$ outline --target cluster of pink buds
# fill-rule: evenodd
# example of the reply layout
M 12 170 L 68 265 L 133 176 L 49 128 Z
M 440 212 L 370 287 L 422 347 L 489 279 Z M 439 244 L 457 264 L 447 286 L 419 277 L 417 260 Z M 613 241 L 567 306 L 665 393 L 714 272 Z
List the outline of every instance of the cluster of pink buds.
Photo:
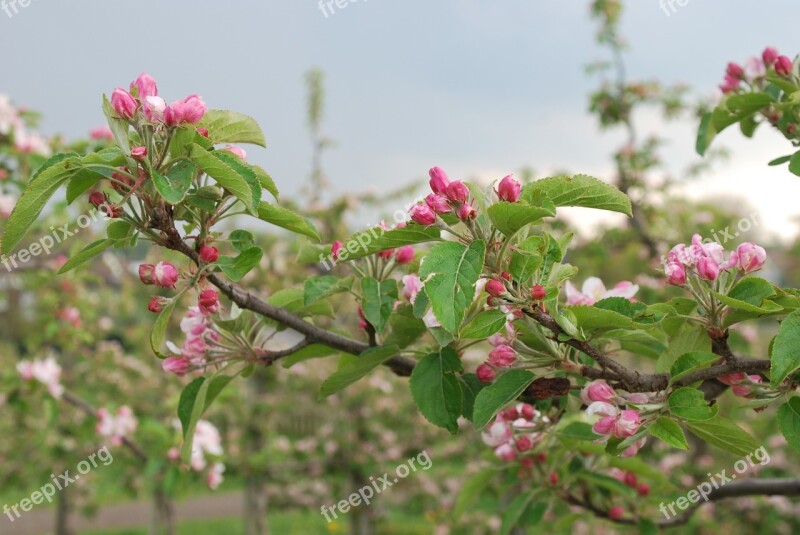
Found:
M 778 76 L 789 77 L 792 71 L 793 63 L 789 57 L 782 55 L 773 47 L 767 47 L 763 52 L 760 58 L 754 56 L 748 59 L 744 66 L 731 62 L 727 66 L 723 82 L 719 87 L 723 93 L 730 93 L 740 89 L 742 81 L 752 83 L 764 77 L 767 73 L 768 69 L 773 68 L 775 72 Z
M 531 454 L 535 446 L 540 443 L 543 437 L 542 429 L 550 424 L 550 419 L 544 416 L 531 405 L 526 403 L 519 403 L 500 412 L 496 417 L 494 422 L 488 426 L 482 434 L 483 442 L 494 449 L 495 455 L 504 461 L 511 462 L 526 454 Z
M 645 483 L 639 482 L 637 476 L 632 472 L 622 470 L 618 468 L 612 468 L 610 471 L 610 475 L 631 488 L 635 489 L 638 495 L 644 497 L 648 496 L 650 492 L 649 486 Z
M 169 105 L 158 94 L 157 84 L 153 78 L 146 73 L 142 73 L 130 84 L 129 91 L 118 87 L 113 92 L 111 98 L 111 104 L 118 117 L 132 121 L 142 118 L 151 123 L 163 123 L 169 126 L 177 126 L 183 124 L 196 124 L 203 118 L 207 110 L 207 106 L 200 96 L 193 94 L 184 99 L 176 101 Z
M 152 264 L 141 264 L 138 269 L 139 278 L 144 285 L 155 285 L 162 288 L 173 288 L 179 279 L 180 275 L 176 267 L 171 263 L 164 261 L 160 261 L 154 265 Z
M 586 412 L 589 416 L 601 415 L 591 429 L 597 434 L 603 436 L 598 442 L 605 442 L 611 437 L 619 439 L 625 439 L 636 434 L 643 423 L 637 410 L 625 408 L 624 401 L 604 380 L 596 380 L 587 384 L 582 391 L 580 396 L 582 401 L 588 405 Z M 643 438 L 630 446 L 622 453 L 623 458 L 635 455 L 647 440 Z M 629 397 L 627 401 L 632 402 L 646 402 L 645 397 L 635 398 Z
M 498 374 L 512 367 L 516 362 L 518 357 L 517 353 L 512 347 L 516 334 L 513 322 L 521 317 L 519 310 L 503 305 L 497 308 L 506 314 L 506 330 L 505 335 L 498 333 L 489 337 L 487 341 L 493 346 L 486 361 L 477 367 L 476 374 L 479 380 L 484 383 L 493 383 Z
M 96 431 L 100 436 L 108 437 L 111 444 L 115 446 L 121 445 L 124 439 L 135 433 L 138 426 L 138 422 L 131 408 L 127 406 L 122 406 L 117 410 L 116 415 L 104 408 L 99 409 L 97 414 L 98 418 L 98 422 L 96 426 Z
M 749 243 L 743 243 L 726 257 L 726 252 L 720 243 L 713 242 L 704 243 L 702 238 L 699 234 L 695 234 L 690 245 L 680 244 L 674 247 L 667 256 L 665 267 L 665 274 L 669 283 L 673 285 L 681 286 L 685 284 L 689 275 L 694 274 L 701 279 L 707 281 L 714 281 L 718 279 L 721 273 L 727 270 L 734 271 L 738 270 L 746 274 L 762 269 L 766 261 L 766 252 L 762 247 Z
M 730 386 L 734 395 L 745 398 L 754 398 L 758 388 L 758 384 L 762 383 L 763 378 L 759 375 L 748 375 L 743 372 L 736 372 L 716 378 L 721 382 Z
M 429 170 L 430 179 L 429 184 L 432 193 L 426 196 L 423 203 L 416 204 L 410 208 L 410 216 L 413 221 L 425 226 L 431 226 L 435 224 L 439 215 L 453 212 L 461 221 L 471 221 L 477 217 L 477 213 L 470 200 L 470 191 L 466 184 L 457 180 L 451 181 L 445 171 L 439 167 L 434 167 Z M 499 200 L 507 202 L 518 202 L 521 190 L 521 185 L 509 175 L 500 181 L 496 190 Z
M 166 371 L 181 376 L 185 374 L 193 367 L 203 367 L 207 362 L 209 352 L 214 349 L 215 345 L 220 339 L 219 333 L 215 328 L 207 313 L 200 305 L 196 307 L 190 307 L 185 317 L 181 320 L 180 327 L 186 338 L 182 347 L 178 348 L 170 342 L 166 344 L 175 355 L 167 358 L 162 363 L 162 368 Z M 216 301 L 216 291 L 213 296 Z M 218 303 L 214 306 L 219 307 Z

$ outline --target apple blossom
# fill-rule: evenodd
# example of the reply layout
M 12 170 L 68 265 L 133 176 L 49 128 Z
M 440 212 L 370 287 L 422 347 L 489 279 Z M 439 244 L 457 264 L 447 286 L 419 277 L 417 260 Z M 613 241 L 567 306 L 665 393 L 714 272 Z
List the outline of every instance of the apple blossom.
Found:
M 450 182 L 448 177 L 444 170 L 439 167 L 434 167 L 429 170 L 430 181 L 429 184 L 431 189 L 435 194 L 446 195 L 447 188 Z
M 587 405 L 591 404 L 593 402 L 601 402 L 612 403 L 617 398 L 615 390 L 608 385 L 604 380 L 598 379 L 585 385 L 580 394 L 580 398 L 583 403 Z
M 339 258 L 340 253 L 344 246 L 343 242 L 336 240 L 338 241 L 334 241 L 331 247 L 331 256 L 333 260 L 338 260 Z
M 158 95 L 158 91 L 156 82 L 148 73 L 142 72 L 130 85 L 131 94 L 135 88 L 137 91 L 136 95 L 141 101 L 149 97 Z
M 199 254 L 199 258 L 202 262 L 207 263 L 212 263 L 216 262 L 219 258 L 219 250 L 213 246 L 205 245 L 200 248 Z
M 90 130 L 89 135 L 90 138 L 95 140 L 112 141 L 115 139 L 111 130 L 108 126 L 100 126 Z
M 494 297 L 500 297 L 506 293 L 505 284 L 501 281 L 496 279 L 492 279 L 486 282 L 485 291 Z
M 397 249 L 396 258 L 397 263 L 401 265 L 407 264 L 413 261 L 415 254 L 413 246 L 407 245 Z
M 138 105 L 135 99 L 128 92 L 121 88 L 116 88 L 113 92 L 111 98 L 111 105 L 119 117 L 126 119 L 132 119 Z
M 412 220 L 424 226 L 432 226 L 436 221 L 436 213 L 426 204 L 416 204 L 410 208 L 410 215 Z
M 175 266 L 168 262 L 164 261 L 159 261 L 154 267 L 152 273 L 152 279 L 154 284 L 163 288 L 173 288 L 179 279 L 179 273 Z
M 164 111 L 164 117 L 165 121 L 168 126 L 175 126 L 181 124 L 195 124 L 201 120 L 207 111 L 207 106 L 200 96 L 193 94 L 184 99 L 173 103 L 166 107 Z
M 147 120 L 154 123 L 159 123 L 164 121 L 164 115 L 167 105 L 163 98 L 156 96 L 149 96 L 142 100 L 142 109 Z
M 449 206 L 447 197 L 441 194 L 431 193 L 425 197 L 425 202 L 435 213 L 440 214 L 450 212 L 451 210 L 450 206 Z
M 212 289 L 207 289 L 200 292 L 198 299 L 198 305 L 201 311 L 206 314 L 212 314 L 217 312 L 219 308 L 219 301 L 217 292 Z
M 482 364 L 477 367 L 476 371 L 477 379 L 483 383 L 490 383 L 494 381 L 496 374 L 492 367 L 487 364 Z
M 762 269 L 766 261 L 766 251 L 761 247 L 748 242 L 740 244 L 737 249 L 738 267 L 746 273 L 750 273 Z
M 686 282 L 686 270 L 680 263 L 674 262 L 670 262 L 665 267 L 665 273 L 668 283 L 672 285 L 683 286 Z
M 107 409 L 103 408 L 98 410 L 98 422 L 96 426 L 96 431 L 100 436 L 108 437 L 112 445 L 118 446 L 122 444 L 124 438 L 126 438 L 135 433 L 138 426 L 138 421 L 129 406 L 122 406 L 117 411 L 116 415 L 112 415 Z
M 419 277 L 416 275 L 410 274 L 412 275 L 406 275 L 402 277 L 403 288 L 400 294 L 413 305 L 418 294 L 422 288 L 422 283 Z
M 536 284 L 531 288 L 530 295 L 533 300 L 539 301 L 543 300 L 546 296 L 546 291 L 544 287 L 540 284 Z
M 713 281 L 719 277 L 720 271 L 720 266 L 715 259 L 706 256 L 698 259 L 696 267 L 698 275 L 704 280 Z
M 221 149 L 233 154 L 245 161 L 247 161 L 247 155 L 245 150 L 239 147 L 232 145 L 227 145 Z
M 180 377 L 186 374 L 190 368 L 190 364 L 188 360 L 182 357 L 171 356 L 162 361 L 162 368 L 165 372 L 172 373 Z
M 784 55 L 780 55 L 776 60 L 775 65 L 775 70 L 777 75 L 784 76 L 789 76 L 792 70 L 793 64 L 792 60 L 788 57 Z
M 23 380 L 28 381 L 34 380 L 46 386 L 50 395 L 56 398 L 60 398 L 64 392 L 64 388 L 60 383 L 62 370 L 53 357 L 48 357 L 44 360 L 38 359 L 31 361 L 23 360 L 18 363 L 16 367 Z
M 772 66 L 777 60 L 780 54 L 774 47 L 766 47 L 762 54 L 762 59 L 764 64 L 768 67 Z
M 138 161 L 143 161 L 147 156 L 148 152 L 146 146 L 136 146 L 131 149 L 131 157 Z
M 472 205 L 466 203 L 461 205 L 458 211 L 458 216 L 460 220 L 465 221 L 469 221 L 473 220 L 477 217 L 477 213 L 475 209 Z
M 168 302 L 166 298 L 158 296 L 154 296 L 148 304 L 148 310 L 153 313 L 158 313 L 162 310 L 164 305 Z
M 462 181 L 453 181 L 447 186 L 446 193 L 447 198 L 452 202 L 457 203 L 464 203 L 468 200 L 469 194 L 469 189 Z
M 603 299 L 611 297 L 623 297 L 631 300 L 639 290 L 639 286 L 627 281 L 623 281 L 619 283 L 611 290 L 607 290 L 601 279 L 594 277 L 590 277 L 585 280 L 579 292 L 569 280 L 565 286 L 567 300 L 566 305 L 585 305 L 590 306 Z
M 741 66 L 734 62 L 730 62 L 727 66 L 726 71 L 726 75 L 736 79 L 743 79 L 744 75 L 744 70 Z
M 498 198 L 502 201 L 514 203 L 519 200 L 521 190 L 521 186 L 519 182 L 513 179 L 511 175 L 508 175 L 501 180 L 496 191 Z
M 513 365 L 517 358 L 516 353 L 509 345 L 500 345 L 493 349 L 489 354 L 489 358 L 488 363 L 492 366 L 499 368 L 507 368 Z

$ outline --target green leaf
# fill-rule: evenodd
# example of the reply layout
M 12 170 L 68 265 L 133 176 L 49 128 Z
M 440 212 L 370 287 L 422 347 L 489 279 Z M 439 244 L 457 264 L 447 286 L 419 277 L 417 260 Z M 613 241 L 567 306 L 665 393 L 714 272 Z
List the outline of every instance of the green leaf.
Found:
M 464 374 L 459 377 L 461 382 L 462 392 L 462 410 L 461 415 L 472 422 L 473 412 L 474 414 L 474 403 L 476 398 L 479 393 L 486 385 L 477 378 L 476 374 Z
M 770 166 L 774 166 L 781 165 L 790 161 L 794 155 L 787 155 L 785 156 L 779 157 L 770 161 L 767 165 Z
M 103 94 L 102 108 L 116 143 L 126 155 L 130 154 L 129 130 L 130 126 L 127 120 L 117 117 L 115 112 L 107 96 Z
M 511 236 L 517 233 L 520 229 L 545 217 L 553 217 L 556 213 L 555 206 L 549 200 L 546 206 L 534 206 L 522 201 L 514 203 L 504 202 L 499 202 L 492 205 L 488 208 L 488 215 L 495 227 L 507 236 Z
M 779 408 L 777 418 L 780 429 L 789 444 L 796 452 L 800 453 L 800 397 L 794 396 L 785 403 Z
M 704 156 L 711 144 L 717 133 L 717 131 L 712 120 L 713 114 L 712 112 L 708 112 L 701 118 L 696 141 L 696 151 L 699 155 Z
M 293 232 L 307 236 L 320 242 L 321 238 L 315 226 L 308 220 L 286 208 L 265 202 L 261 202 L 258 207 L 258 217 L 262 220 Z
M 161 358 L 167 358 L 160 352 L 170 318 L 177 304 L 178 299 L 172 299 L 167 305 L 163 307 L 161 311 L 156 318 L 151 331 L 150 338 L 151 347 L 155 354 Z
M 394 305 L 398 298 L 397 281 L 393 279 L 389 279 L 382 281 L 378 281 L 371 277 L 361 278 L 362 307 L 365 318 L 375 329 L 377 333 L 381 333 L 384 329 L 393 311 Z
M 691 421 L 686 423 L 688 429 L 697 436 L 710 444 L 730 452 L 740 455 L 746 455 L 753 452 L 758 448 L 758 444 L 755 439 L 742 429 L 731 421 L 718 416 L 709 420 L 701 421 Z
M 190 423 L 192 413 L 198 393 L 201 387 L 205 383 L 206 378 L 202 376 L 195 379 L 186 386 L 181 393 L 178 406 L 178 415 L 182 430 L 185 438 L 185 432 L 188 428 Z
M 197 126 L 206 128 L 209 132 L 209 138 L 214 144 L 229 143 L 246 143 L 266 147 L 266 141 L 262 130 L 255 119 L 238 112 L 227 110 L 208 110 Z
M 671 419 L 666 417 L 659 417 L 652 425 L 647 428 L 648 432 L 653 436 L 676 448 L 688 450 L 688 444 L 682 429 L 678 423 Z
M 574 314 L 578 328 L 582 329 L 588 333 L 617 329 L 633 329 L 635 324 L 631 318 L 611 310 L 607 310 L 594 306 L 576 305 L 578 306 L 572 306 L 568 309 Z
M 251 168 L 254 172 L 262 188 L 265 189 L 273 195 L 276 200 L 279 196 L 279 192 L 277 186 L 272 178 L 264 169 L 259 166 L 255 165 L 251 165 Z
M 356 382 L 398 353 L 399 348 L 395 346 L 382 346 L 369 349 L 357 356 L 349 355 L 342 356 L 336 372 L 323 382 L 320 392 L 320 398 L 324 398 L 342 390 L 348 386 Z
M 671 376 L 670 381 L 673 384 L 685 376 L 693 372 L 709 367 L 714 363 L 719 360 L 720 357 L 714 353 L 702 351 L 696 351 L 682 354 L 672 366 L 670 372 Z
M 427 328 L 423 322 L 414 316 L 411 305 L 404 304 L 398 307 L 390 319 L 390 333 L 385 339 L 385 344 L 394 344 L 401 348 L 405 348 L 420 338 L 423 334 L 427 332 Z
M 800 151 L 797 151 L 790 159 L 788 168 L 790 172 L 800 177 Z
M 322 344 L 312 344 L 293 353 L 289 356 L 281 360 L 283 368 L 287 369 L 297 363 L 312 359 L 330 356 L 336 354 L 338 351 Z
M 500 331 L 505 326 L 507 319 L 505 313 L 496 309 L 481 312 L 462 328 L 458 338 L 462 339 L 485 339 Z
M 70 178 L 80 170 L 80 162 L 75 153 L 57 155 L 45 161 L 32 177 L 23 193 L 14 207 L 6 222 L 2 239 L 2 254 L 9 254 L 23 238 L 32 224 L 37 218 L 52 195 Z
M 58 274 L 63 274 L 83 264 L 92 258 L 100 254 L 114 244 L 114 240 L 110 239 L 102 239 L 91 243 L 83 248 L 77 254 L 72 257 L 59 269 Z
M 187 160 L 183 160 L 178 163 L 169 169 L 166 176 L 162 175 L 155 170 L 151 170 L 151 175 L 154 185 L 161 196 L 165 199 L 167 203 L 174 205 L 178 204 L 183 200 L 191 186 L 197 172 L 195 164 Z
M 339 262 L 354 260 L 375 254 L 385 250 L 426 242 L 441 241 L 441 231 L 436 227 L 427 227 L 411 222 L 406 227 L 387 230 L 377 227 L 372 228 L 354 235 L 347 240 L 340 254 Z
M 691 352 L 698 351 L 711 352 L 711 342 L 706 332 L 702 327 L 680 320 L 678 328 L 670 338 L 667 348 L 658 358 L 656 365 L 656 371 L 659 373 L 664 373 L 669 371 L 677 359 L 682 355 Z
M 426 281 L 424 286 L 435 316 L 445 330 L 450 333 L 456 333 L 461 325 L 466 309 L 474 301 L 475 285 L 483 269 L 485 246 L 483 241 L 478 240 L 473 242 L 468 246 L 455 242 L 445 242 L 430 250 L 420 267 L 420 278 Z
M 238 251 L 242 252 L 254 246 L 255 246 L 255 239 L 252 233 L 248 231 L 240 229 L 237 229 L 230 233 L 228 237 L 232 247 Z
M 491 467 L 480 471 L 473 475 L 463 483 L 460 489 L 453 508 L 453 518 L 459 519 L 475 504 L 490 482 L 499 473 Z
M 485 427 L 505 405 L 518 398 L 535 379 L 535 375 L 529 371 L 518 369 L 511 369 L 498 377 L 494 383 L 482 389 L 475 401 L 475 407 L 473 415 L 474 426 L 478 429 Z
M 457 421 L 462 411 L 462 392 L 460 383 L 454 372 L 459 372 L 462 368 L 460 360 L 456 352 L 451 348 L 445 347 L 438 353 L 432 353 L 421 359 L 414 368 L 410 378 L 410 388 L 413 399 L 424 417 L 433 424 L 442 427 L 454 434 L 458 431 Z
M 530 505 L 533 498 L 539 494 L 541 490 L 537 488 L 536 489 L 517 495 L 511 502 L 503 515 L 501 527 L 499 531 L 500 535 L 509 535 L 514 528 L 518 526 L 521 518 Z
M 517 249 L 512 252 L 509 270 L 514 280 L 521 285 L 525 285 L 541 266 L 544 259 L 543 255 L 546 253 L 538 248 L 545 243 L 543 239 L 536 237 L 532 237 L 527 239 L 518 245 Z
M 102 180 L 106 179 L 108 175 L 85 168 L 78 171 L 68 182 L 66 190 L 66 199 L 68 204 L 70 204 L 96 184 Z
M 234 376 L 219 374 L 203 381 L 193 388 L 192 386 L 197 380 L 190 384 L 182 393 L 179 403 L 179 419 L 181 419 L 184 441 L 181 451 L 181 457 L 183 461 L 188 463 L 191 457 L 193 446 L 194 433 L 197 423 L 222 390 L 233 380 Z M 189 387 L 192 387 L 185 400 L 183 395 Z M 189 413 L 188 421 L 184 422 L 185 414 Z
M 108 238 L 117 241 L 125 240 L 130 236 L 133 230 L 133 226 L 128 221 L 122 220 L 116 220 L 109 224 L 106 230 Z
M 737 310 L 759 314 L 767 314 L 781 310 L 783 309 L 778 305 L 766 300 L 776 295 L 776 291 L 772 284 L 763 279 L 755 277 L 749 277 L 742 280 L 735 285 L 727 295 L 714 292 L 714 295 L 723 303 Z
M 226 151 L 208 151 L 196 143 L 191 146 L 190 155 L 191 160 L 204 172 L 211 177 L 221 186 L 229 191 L 243 202 L 248 211 L 257 216 L 260 199 L 261 188 L 255 173 L 238 157 Z
M 217 263 L 220 269 L 234 282 L 238 282 L 260 263 L 263 253 L 260 247 L 254 246 L 242 251 L 238 256 L 234 258 L 227 256 L 223 256 L 218 259 Z
M 327 276 L 315 276 L 306 280 L 304 284 L 304 305 L 308 306 L 321 299 L 323 299 L 335 294 L 349 291 L 353 283 L 353 277 L 348 277 L 344 279 L 329 275 Z
M 541 179 L 527 185 L 523 189 L 521 197 L 523 201 L 529 202 L 540 192 L 545 194 L 556 206 L 575 206 L 613 211 L 632 216 L 631 205 L 629 198 L 615 187 L 595 178 L 584 175 L 577 175 L 572 177 L 562 176 Z
M 698 421 L 701 420 L 709 420 L 715 417 L 719 410 L 717 405 L 709 405 L 704 396 L 703 392 L 697 389 L 688 387 L 676 389 L 670 396 L 668 402 L 670 411 L 674 416 L 688 420 Z
M 786 378 L 790 374 L 800 368 L 800 310 L 796 310 L 787 316 L 781 323 L 778 335 L 775 338 L 770 351 L 771 357 L 771 386 L 776 389 Z
M 557 435 L 563 439 L 573 440 L 592 441 L 597 440 L 597 434 L 594 433 L 590 424 L 582 422 L 573 422 L 563 428 L 564 429 L 557 430 Z

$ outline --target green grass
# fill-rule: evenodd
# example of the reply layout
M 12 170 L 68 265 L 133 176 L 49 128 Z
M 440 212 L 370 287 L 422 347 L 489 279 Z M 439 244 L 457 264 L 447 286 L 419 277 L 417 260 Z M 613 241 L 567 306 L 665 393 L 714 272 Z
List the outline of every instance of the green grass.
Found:
M 320 514 L 318 518 L 306 512 L 298 512 L 276 512 L 268 516 L 270 532 L 285 535 L 321 535 L 344 534 L 348 533 L 347 516 L 341 517 L 339 522 L 335 521 L 328 524 Z M 229 518 L 188 522 L 179 524 L 178 529 L 178 535 L 232 535 L 243 533 L 243 525 L 240 518 Z M 425 520 L 417 517 L 409 517 L 399 513 L 391 513 L 388 518 L 379 523 L 378 534 L 383 535 L 427 535 L 431 533 L 433 525 Z M 135 529 L 90 531 L 80 533 L 80 535 L 147 535 L 147 529 L 144 527 Z

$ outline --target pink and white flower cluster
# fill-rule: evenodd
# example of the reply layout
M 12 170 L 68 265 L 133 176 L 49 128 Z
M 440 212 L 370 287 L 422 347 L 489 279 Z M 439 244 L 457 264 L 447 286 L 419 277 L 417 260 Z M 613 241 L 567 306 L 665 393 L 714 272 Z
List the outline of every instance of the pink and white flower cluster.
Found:
M 543 415 L 531 405 L 526 403 L 519 403 L 500 412 L 496 417 L 494 422 L 488 426 L 482 434 L 482 439 L 485 444 L 493 448 L 496 456 L 505 461 L 511 462 L 532 451 L 535 446 L 540 443 L 543 437 L 542 430 L 550 424 L 549 418 Z
M 578 305 L 583 305 L 590 306 L 603 299 L 614 297 L 621 297 L 632 301 L 639 288 L 639 286 L 629 281 L 622 281 L 615 285 L 612 289 L 608 290 L 601 279 L 597 277 L 590 277 L 585 280 L 580 291 L 569 281 L 565 284 L 566 300 L 567 306 Z
M 587 384 L 581 391 L 580 398 L 587 406 L 586 413 L 590 416 L 600 415 L 599 419 L 594 423 L 592 430 L 603 437 L 597 442 L 604 442 L 613 436 L 617 439 L 626 439 L 636 434 L 643 422 L 640 417 L 639 411 L 625 408 L 625 400 L 617 394 L 615 390 L 603 380 L 596 380 Z M 623 458 L 635 455 L 645 443 L 646 438 L 642 438 L 628 447 L 622 454 Z M 642 394 L 628 397 L 628 402 L 647 402 L 647 397 Z
M 162 363 L 163 370 L 181 376 L 185 375 L 192 367 L 201 367 L 207 363 L 209 352 L 214 349 L 215 343 L 220 340 L 220 336 L 209 316 L 208 311 L 204 311 L 200 306 L 193 306 L 188 309 L 186 316 L 181 320 L 180 327 L 186 338 L 181 348 L 179 348 L 170 342 L 166 344 L 175 355 L 167 358 Z
M 764 267 L 766 260 L 766 251 L 760 246 L 747 242 L 742 244 L 734 251 L 727 253 L 721 244 L 714 242 L 704 242 L 700 234 L 695 234 L 692 238 L 692 242 L 688 245 L 682 244 L 676 245 L 667 256 L 665 268 L 665 274 L 669 283 L 674 285 L 681 286 L 685 284 L 688 276 L 694 274 L 701 279 L 707 281 L 714 281 L 718 279 L 721 273 L 729 270 L 733 272 L 740 271 L 746 274 L 760 270 Z
M 224 455 L 221 436 L 218 429 L 212 424 L 206 420 L 197 421 L 193 438 L 193 447 L 190 462 L 191 469 L 199 473 L 207 469 L 206 480 L 207 486 L 213 490 L 217 489 L 224 479 L 225 465 L 218 459 Z M 168 458 L 174 462 L 181 458 L 178 448 L 172 448 L 168 453 Z M 175 421 L 173 426 L 180 431 L 181 426 L 180 422 Z
M 162 123 L 170 127 L 187 124 L 196 124 L 202 119 L 207 111 L 207 106 L 200 96 L 193 94 L 167 105 L 164 99 L 159 96 L 156 82 L 148 73 L 142 73 L 131 83 L 128 90 L 119 87 L 114 90 L 111 97 L 111 104 L 118 117 L 132 121 L 144 121 L 157 124 Z
M 124 438 L 128 437 L 134 433 L 138 427 L 138 421 L 130 407 L 126 406 L 121 406 L 115 414 L 104 408 L 98 409 L 98 422 L 96 426 L 96 431 L 100 436 L 108 437 L 112 445 L 117 446 L 121 445 Z
M 21 152 L 31 154 L 37 154 L 45 156 L 50 156 L 52 152 L 50 145 L 46 139 L 37 133 L 28 130 L 21 110 L 13 106 L 8 95 L 0 94 L 0 136 L 10 136 L 13 142 L 14 148 Z
M 60 398 L 63 394 L 65 388 L 60 384 L 62 369 L 52 356 L 45 359 L 36 359 L 32 361 L 24 360 L 20 361 L 17 365 L 17 370 L 20 374 L 23 380 L 28 381 L 34 380 L 46 386 L 50 395 L 56 398 Z

